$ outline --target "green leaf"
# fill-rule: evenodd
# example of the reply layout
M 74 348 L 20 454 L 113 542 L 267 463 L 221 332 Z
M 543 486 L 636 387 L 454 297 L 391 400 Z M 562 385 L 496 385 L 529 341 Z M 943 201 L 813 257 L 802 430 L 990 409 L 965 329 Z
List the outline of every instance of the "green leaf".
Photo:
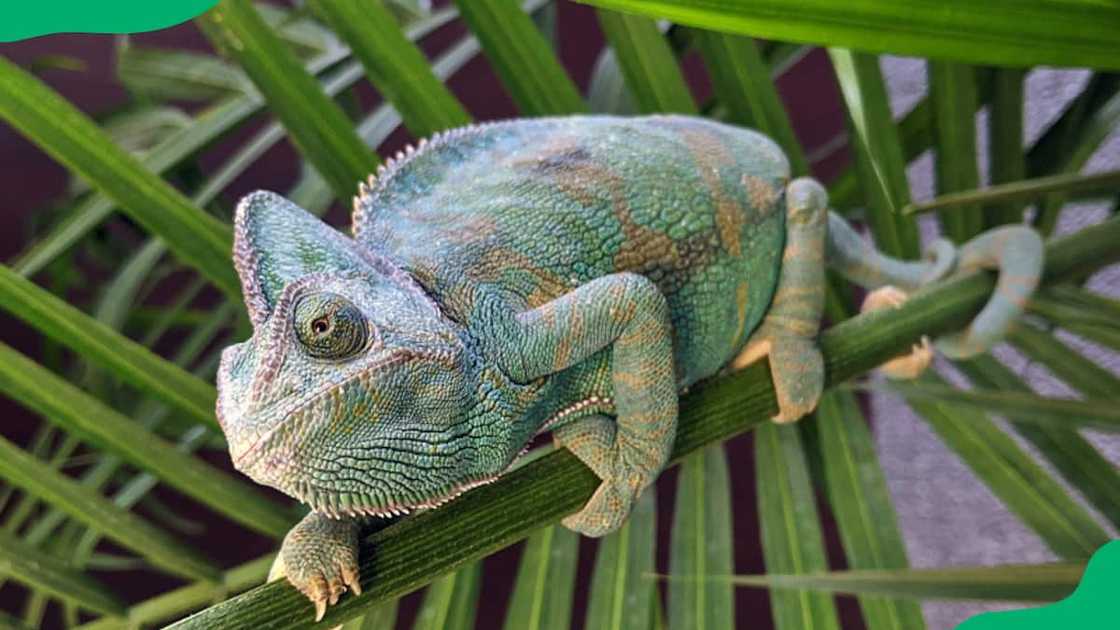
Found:
M 361 60 L 371 81 L 384 96 L 401 114 L 407 127 L 416 137 L 425 137 L 444 129 L 469 124 L 470 117 L 452 94 L 434 74 L 422 52 L 404 36 L 391 13 L 380 0 L 367 1 L 353 0 L 313 0 L 310 6 L 325 16 L 333 28 L 350 46 L 355 56 Z
M 1111 191 L 1120 186 L 1120 170 L 1083 175 L 1079 174 L 1063 174 L 996 185 L 983 189 L 965 191 L 941 195 L 931 201 L 907 205 L 903 212 L 907 214 L 926 212 L 931 210 L 953 208 L 953 213 L 942 213 L 942 217 L 971 213 L 975 217 L 984 217 L 976 206 L 978 203 L 1019 202 L 1031 200 L 1053 192 L 1074 193 Z M 1012 205 L 1021 209 L 1022 203 Z
M 991 105 L 988 120 L 990 179 L 992 185 L 1006 184 L 1026 179 L 1026 155 L 1024 149 L 1024 92 L 1025 70 L 1001 68 L 994 71 Z M 987 205 L 984 215 L 988 227 L 1006 224 L 1022 223 L 1024 205 L 1008 199 L 1007 203 Z
M 914 1 L 860 0 L 839 4 L 826 0 L 767 0 L 747 2 L 740 0 L 579 0 L 595 6 L 668 19 L 679 24 L 775 40 L 852 48 L 874 52 L 951 59 L 965 62 L 1023 66 L 1039 64 L 1120 68 L 1120 60 L 1115 53 L 1115 31 L 1120 22 L 1120 7 L 1091 0 L 1037 0 L 1027 5 L 1020 3 L 976 3 L 965 0 L 946 0 L 933 4 Z
M 108 450 L 141 468 L 152 472 L 163 481 L 234 520 L 257 531 L 276 537 L 281 537 L 294 522 L 293 514 L 262 495 L 256 488 L 176 449 L 156 436 L 137 430 L 138 425 L 6 345 L 0 343 L 0 391 L 81 439 Z
M 893 123 L 884 82 L 877 57 L 842 49 L 830 49 L 829 52 L 845 103 L 853 133 L 851 143 L 856 166 L 870 211 L 867 218 L 878 248 L 889 255 L 902 258 L 915 258 L 919 249 L 917 229 L 913 221 L 898 215 L 897 211 L 909 203 L 909 188 L 898 130 Z
M 119 616 L 124 613 L 124 605 L 103 585 L 92 578 L 72 568 L 62 560 L 41 551 L 5 533 L 0 532 L 0 575 L 8 575 L 60 599 L 74 604 L 90 611 Z
M 810 573 L 827 570 L 828 564 L 813 490 L 797 427 L 767 423 L 759 427 L 754 433 L 758 507 L 764 559 L 768 573 Z M 834 602 L 830 596 L 797 591 L 778 590 L 771 593 L 771 606 L 775 627 L 779 630 L 807 630 L 840 629 Z
M 567 449 L 558 449 L 516 468 L 491 484 L 474 489 L 440 509 L 420 513 L 377 532 L 363 541 L 359 567 L 365 579 L 362 596 L 342 598 L 317 625 L 306 597 L 285 583 L 272 583 L 216 605 L 172 626 L 179 629 L 190 628 L 329 628 L 365 612 L 374 605 L 412 591 L 451 570 L 518 541 L 582 507 L 601 481 Z M 992 275 L 975 273 L 932 285 L 896 308 L 863 314 L 841 322 L 820 334 L 820 345 L 825 362 L 827 384 L 831 386 L 868 371 L 907 349 L 923 335 L 935 336 L 962 327 L 985 305 L 996 283 Z M 765 424 L 778 410 L 766 359 L 733 374 L 704 383 L 683 396 L 673 459 L 678 460 L 701 448 Z M 1120 238 L 1120 219 L 1114 218 L 1048 243 L 1043 282 L 1061 282 L 1084 276 L 1120 257 L 1115 245 Z
M 455 0 L 462 18 L 479 41 L 493 68 L 523 115 L 528 116 L 575 113 L 587 111 L 577 89 L 564 70 L 543 36 L 526 13 L 513 0 Z
M 585 627 L 606 630 L 649 630 L 651 601 L 655 586 L 647 574 L 653 571 L 656 540 L 656 516 L 655 493 L 652 486 L 641 495 L 624 525 L 619 530 L 601 538 L 591 579 L 591 588 Z
M 131 217 L 153 233 L 165 239 L 172 251 L 183 260 L 197 269 L 229 295 L 240 295 L 239 284 L 229 259 L 232 237 L 230 229 L 192 204 L 180 193 L 158 177 L 125 151 L 113 144 L 91 120 L 48 87 L 7 60 L 0 59 L 0 116 L 69 168 L 79 173 L 118 204 Z
M 1090 400 L 1086 401 L 1043 397 L 1038 394 L 976 389 L 963 391 L 951 386 L 928 381 L 911 383 L 894 382 L 889 387 L 911 401 L 934 401 L 946 404 L 958 409 L 1002 415 L 1018 421 L 1036 424 L 1047 424 L 1066 429 L 1079 428 L 1094 428 L 1111 432 L 1120 431 L 1120 410 L 1112 401 Z
M 505 630 L 569 630 L 571 622 L 579 543 L 579 535 L 561 526 L 551 526 L 542 529 L 532 535 L 525 544 L 504 625 Z
M 979 188 L 979 181 L 976 144 L 976 113 L 978 102 L 975 83 L 976 79 L 973 68 L 959 63 L 934 61 L 929 63 L 930 93 L 934 112 L 937 141 L 935 166 L 937 190 L 940 195 Z M 983 218 L 977 205 L 971 204 L 954 212 L 942 212 L 939 216 L 943 233 L 956 243 L 963 243 L 983 230 Z
M 612 49 L 608 47 L 601 51 L 592 72 L 592 77 L 588 88 L 587 97 L 588 106 L 592 112 L 620 115 L 632 115 L 639 112 L 633 96 L 628 87 L 619 64 L 618 57 Z
M 698 29 L 694 39 L 712 77 L 713 88 L 719 100 L 729 108 L 732 122 L 746 126 L 753 126 L 777 141 L 788 156 L 794 175 L 808 175 L 808 163 L 791 125 L 771 76 L 770 69 L 763 60 L 755 40 Z
M 119 544 L 142 555 L 156 565 L 172 573 L 195 579 L 214 580 L 219 574 L 217 568 L 199 553 L 136 516 L 114 505 L 107 500 L 57 472 L 5 439 L 0 438 L 0 475 L 14 485 L 64 511 L 72 517 L 99 531 Z
M 9 312 L 84 358 L 101 366 L 123 380 L 159 398 L 213 429 L 218 429 L 214 414 L 216 395 L 213 387 L 89 316 L 15 273 L 5 266 L 0 266 L 0 304 Z
M 697 112 L 690 90 L 684 79 L 676 58 L 655 22 L 643 17 L 607 11 L 598 11 L 598 20 L 608 42 L 615 54 L 630 91 L 640 111 L 645 113 L 666 112 L 693 114 Z
M 480 584 L 481 563 L 474 563 L 433 583 L 427 590 L 412 630 L 469 630 L 473 628 Z
M 717 444 L 688 457 L 682 462 L 678 479 L 670 552 L 670 572 L 676 575 L 718 575 L 734 573 L 733 557 L 731 493 L 727 461 L 722 445 Z M 730 629 L 735 627 L 734 600 L 731 584 L 697 581 L 670 583 L 668 594 L 669 627 L 676 629 Z
M 161 101 L 196 101 L 207 102 L 231 96 L 252 94 L 257 91 L 245 74 L 235 66 L 211 54 L 173 49 L 162 49 L 138 46 L 128 44 L 120 48 L 117 58 L 117 76 L 128 89 L 138 94 Z
M 904 543 L 883 471 L 876 455 L 870 429 L 855 397 L 850 392 L 832 391 L 822 397 L 815 420 L 818 429 L 820 450 L 831 509 L 835 517 L 848 566 L 854 569 L 903 569 L 909 566 Z M 915 604 L 878 597 L 862 596 L 859 601 L 868 630 L 920 630 L 925 628 L 920 608 Z
M 342 630 L 395 630 L 397 617 L 398 600 L 392 600 L 374 608 L 362 616 L 352 619 L 342 626 Z
M 358 183 L 365 180 L 378 164 L 377 158 L 362 142 L 354 130 L 351 122 L 337 105 L 324 94 L 318 82 L 306 71 L 293 54 L 267 25 L 248 0 L 224 0 L 196 21 L 214 44 L 235 60 L 267 99 L 272 110 L 288 130 L 294 143 L 330 184 L 337 198 L 347 200 L 356 192 Z
M 1085 510 L 1065 490 L 1054 478 L 981 411 L 956 403 L 973 392 L 957 392 L 965 396 L 941 397 L 909 398 L 908 402 L 942 439 L 1022 522 L 1036 532 L 1057 555 L 1066 558 L 1086 558 L 1108 540 L 1108 536 Z M 941 390 L 952 390 L 933 375 L 928 374 L 921 379 L 920 387 Z
M 1076 588 L 1084 571 L 1085 563 L 1070 562 L 1033 565 L 1016 565 L 961 567 L 938 569 L 917 569 L 840 571 L 810 575 L 777 575 L 737 576 L 730 578 L 735 584 L 773 588 L 797 588 L 828 592 L 851 594 L 871 594 L 889 597 L 925 600 L 946 599 L 1049 602 L 1065 598 Z

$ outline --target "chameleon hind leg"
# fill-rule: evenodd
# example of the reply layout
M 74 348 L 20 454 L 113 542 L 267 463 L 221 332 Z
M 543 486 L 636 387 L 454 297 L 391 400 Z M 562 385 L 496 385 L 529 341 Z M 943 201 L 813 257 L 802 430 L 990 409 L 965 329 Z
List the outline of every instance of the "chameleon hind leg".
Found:
M 620 527 L 643 489 L 650 484 L 668 462 L 677 429 L 677 394 L 669 311 L 664 297 L 653 282 L 640 275 L 624 272 L 598 278 L 544 305 L 516 315 L 503 363 L 513 380 L 524 382 L 565 369 L 608 347 L 611 353 L 611 397 L 616 416 L 613 420 L 602 415 L 580 418 L 553 431 L 557 443 L 567 447 L 603 481 L 584 508 L 563 521 L 566 526 L 587 536 L 602 536 Z
M 796 420 L 814 410 L 820 398 L 824 382 L 824 363 L 816 344 L 825 298 L 825 244 L 828 220 L 827 195 L 819 183 L 809 178 L 798 178 L 786 187 L 786 240 L 777 287 L 766 315 L 759 327 L 752 333 L 744 349 L 731 363 L 732 369 L 740 369 L 764 356 L 769 356 L 771 373 L 780 411 L 773 419 L 777 422 L 788 422 Z

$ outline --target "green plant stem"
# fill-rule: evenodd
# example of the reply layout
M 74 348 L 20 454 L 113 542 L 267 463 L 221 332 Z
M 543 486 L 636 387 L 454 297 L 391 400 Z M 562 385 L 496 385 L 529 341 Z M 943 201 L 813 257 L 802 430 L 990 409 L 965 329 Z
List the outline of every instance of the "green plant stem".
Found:
M 476 489 L 444 507 L 402 521 L 365 538 L 360 569 L 363 577 L 363 595 L 343 598 L 318 625 L 313 623 L 314 610 L 305 597 L 286 583 L 267 584 L 176 623 L 174 628 L 329 628 L 358 615 L 382 601 L 407 593 L 457 568 L 522 539 L 539 528 L 555 522 L 583 505 L 600 482 L 595 475 L 564 448 L 543 456 L 486 486 Z M 854 377 L 909 349 L 923 335 L 936 336 L 959 328 L 978 312 L 994 288 L 995 276 L 985 272 L 971 274 L 921 290 L 899 308 L 862 314 L 823 332 L 821 342 L 829 387 Z M 675 462 L 697 449 L 759 426 L 778 411 L 767 362 L 762 361 L 726 378 L 713 381 L 685 396 L 673 458 Z M 1044 283 L 1077 279 L 1120 258 L 1120 219 L 1115 218 L 1048 244 Z

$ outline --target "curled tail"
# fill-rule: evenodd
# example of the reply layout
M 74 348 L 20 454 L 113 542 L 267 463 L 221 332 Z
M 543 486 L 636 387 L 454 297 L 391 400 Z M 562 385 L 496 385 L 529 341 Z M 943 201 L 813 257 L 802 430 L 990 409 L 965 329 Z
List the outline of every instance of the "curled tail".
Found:
M 1000 272 L 996 289 L 989 301 L 965 330 L 936 340 L 938 349 L 951 358 L 962 358 L 982 353 L 999 341 L 1022 313 L 1029 298 L 1039 283 L 1044 255 L 1043 243 L 1037 232 L 1025 226 L 1016 225 L 997 228 L 977 236 L 958 249 L 947 240 L 939 239 L 930 245 L 923 261 L 901 261 L 885 255 L 864 239 L 839 215 L 829 212 L 826 254 L 828 265 L 850 280 L 870 290 L 891 285 L 910 292 L 937 280 L 979 269 L 990 269 Z

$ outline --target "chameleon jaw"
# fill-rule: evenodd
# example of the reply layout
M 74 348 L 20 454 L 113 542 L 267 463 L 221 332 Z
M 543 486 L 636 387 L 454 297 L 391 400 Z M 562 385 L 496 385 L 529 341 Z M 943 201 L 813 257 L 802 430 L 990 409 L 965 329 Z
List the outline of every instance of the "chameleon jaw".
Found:
M 370 500 L 368 505 L 345 505 L 339 493 L 315 488 L 307 484 L 300 484 L 293 494 L 299 501 L 308 505 L 315 511 L 334 519 L 353 518 L 363 516 L 385 518 L 392 518 L 409 514 L 413 511 L 432 509 L 441 506 L 474 488 L 494 482 L 501 475 L 492 475 L 471 480 L 455 486 L 449 491 L 439 494 L 434 498 L 418 502 L 400 502 L 383 505 L 376 505 Z M 369 500 L 368 494 L 365 498 Z

